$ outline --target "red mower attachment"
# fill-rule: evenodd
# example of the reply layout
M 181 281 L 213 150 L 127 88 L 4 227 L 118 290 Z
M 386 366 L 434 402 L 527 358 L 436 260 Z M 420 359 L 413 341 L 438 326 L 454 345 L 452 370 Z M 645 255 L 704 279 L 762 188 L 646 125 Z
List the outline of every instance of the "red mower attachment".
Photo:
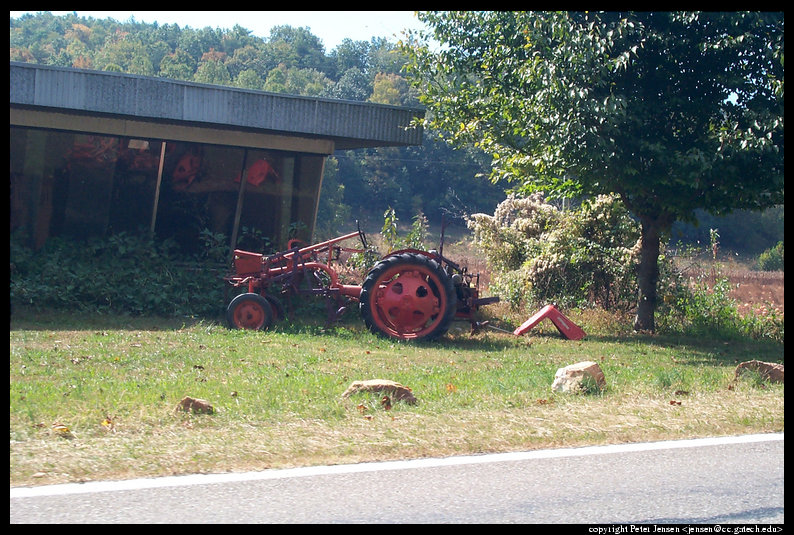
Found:
M 555 306 L 550 304 L 544 307 L 514 331 L 513 334 L 517 336 L 521 336 L 537 325 L 541 321 L 545 318 L 549 318 L 561 334 L 566 338 L 572 340 L 581 340 L 586 334 L 583 330 L 559 311 Z

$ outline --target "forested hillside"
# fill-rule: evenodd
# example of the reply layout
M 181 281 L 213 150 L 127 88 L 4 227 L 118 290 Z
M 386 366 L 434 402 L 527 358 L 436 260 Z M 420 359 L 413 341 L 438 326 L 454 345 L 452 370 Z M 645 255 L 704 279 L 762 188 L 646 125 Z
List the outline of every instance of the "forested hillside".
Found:
M 395 44 L 382 37 L 366 41 L 346 40 L 328 52 L 319 38 L 307 28 L 275 26 L 266 39 L 253 36 L 251 30 L 238 25 L 231 29 L 181 27 L 177 25 L 88 18 L 75 15 L 57 16 L 44 12 L 10 19 L 10 60 L 87 69 L 113 71 L 290 94 L 419 107 L 418 101 L 400 71 L 405 61 Z M 318 225 L 320 233 L 333 233 L 358 218 L 377 226 L 390 206 L 405 223 L 421 212 L 431 221 L 461 217 L 472 212 L 491 212 L 504 195 L 502 188 L 476 176 L 489 170 L 489 158 L 474 150 L 454 151 L 433 132 L 426 132 L 423 146 L 401 148 L 391 147 L 337 152 L 326 166 Z

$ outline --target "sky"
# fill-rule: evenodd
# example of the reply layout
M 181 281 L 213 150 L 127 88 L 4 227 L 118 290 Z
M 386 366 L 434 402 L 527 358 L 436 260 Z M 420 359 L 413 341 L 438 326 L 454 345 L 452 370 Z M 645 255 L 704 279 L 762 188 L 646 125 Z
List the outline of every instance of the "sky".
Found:
M 226 29 L 232 29 L 236 23 L 251 31 L 255 37 L 269 38 L 271 26 L 286 25 L 296 27 L 306 27 L 324 43 L 326 53 L 330 52 L 346 38 L 356 41 L 368 41 L 373 37 L 382 37 L 394 42 L 401 38 L 403 30 L 424 28 L 412 11 L 81 11 L 77 10 L 76 15 L 98 19 L 112 18 L 120 22 L 125 22 L 132 17 L 139 22 L 166 24 L 177 24 L 181 27 L 190 27 L 196 29 L 207 27 Z M 16 18 L 25 13 L 37 13 L 33 11 L 10 11 L 10 18 Z M 73 12 L 71 11 L 51 11 L 53 15 L 60 16 Z

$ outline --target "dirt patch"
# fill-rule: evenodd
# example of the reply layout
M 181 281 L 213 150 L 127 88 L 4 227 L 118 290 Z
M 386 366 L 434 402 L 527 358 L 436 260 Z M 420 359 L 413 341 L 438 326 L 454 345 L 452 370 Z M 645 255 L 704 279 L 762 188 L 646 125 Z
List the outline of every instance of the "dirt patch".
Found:
M 762 307 L 771 308 L 780 314 L 784 314 L 784 272 L 748 272 L 746 273 L 738 273 L 729 275 L 729 279 L 734 288 L 730 295 L 737 301 L 740 312 L 752 313 Z
M 729 296 L 736 300 L 739 312 L 745 314 L 759 314 L 766 315 L 772 312 L 780 315 L 784 315 L 784 271 L 767 272 L 737 269 L 725 271 L 700 273 L 686 272 L 690 277 L 707 282 L 709 286 L 713 285 L 718 278 L 727 278 L 732 288 Z

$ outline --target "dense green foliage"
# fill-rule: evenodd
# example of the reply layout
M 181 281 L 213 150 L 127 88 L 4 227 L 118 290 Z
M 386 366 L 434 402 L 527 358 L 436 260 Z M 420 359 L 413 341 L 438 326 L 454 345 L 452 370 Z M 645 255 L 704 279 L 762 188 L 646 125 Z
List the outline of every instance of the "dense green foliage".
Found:
M 784 243 L 781 241 L 773 247 L 762 253 L 759 258 L 758 265 L 759 269 L 765 271 L 784 271 Z
M 634 328 L 653 331 L 660 244 L 676 220 L 693 221 L 697 208 L 720 215 L 736 209 L 763 209 L 783 202 L 784 106 L 783 13 L 713 12 L 464 12 L 420 12 L 420 18 L 432 28 L 432 37 L 441 47 L 422 39 L 402 49 L 412 57 L 408 67 L 431 113 L 426 120 L 460 144 L 475 143 L 494 157 L 493 178 L 514 181 L 523 192 L 542 191 L 551 196 L 589 196 L 617 193 L 641 224 L 642 240 L 638 282 L 640 291 Z
M 173 317 L 186 316 L 213 320 L 223 317 L 225 300 L 230 299 L 235 291 L 222 278 L 231 271 L 227 236 L 204 229 L 200 237 L 202 251 L 192 258 L 186 258 L 173 240 L 152 238 L 148 233 L 134 234 L 124 232 L 104 237 L 93 237 L 83 241 L 57 237 L 50 238 L 40 250 L 30 248 L 24 230 L 12 233 L 10 243 L 10 302 L 12 307 L 27 307 L 35 309 L 85 311 L 91 313 Z M 424 249 L 428 230 L 428 220 L 421 214 L 416 216 L 407 233 L 400 232 L 395 211 L 390 208 L 385 214 L 379 241 L 385 250 L 379 252 L 372 243 L 369 250 L 355 256 L 348 262 L 350 269 L 358 279 L 353 284 L 360 283 L 366 274 L 386 252 L 407 247 Z M 266 241 L 254 230 L 243 228 L 237 242 L 241 246 L 259 238 L 259 246 L 249 249 L 273 252 Z M 307 300 L 306 306 L 312 308 L 316 303 Z
M 27 246 L 23 235 L 11 235 L 10 301 L 12 306 L 68 310 L 83 310 L 96 313 L 167 316 L 195 316 L 215 318 L 222 312 L 224 284 L 221 278 L 225 272 L 223 263 L 217 261 L 217 249 L 207 248 L 201 257 L 188 260 L 178 253 L 175 243 L 169 240 L 154 240 L 147 237 L 123 233 L 108 237 L 94 238 L 81 242 L 54 237 L 48 240 L 42 249 L 34 251 Z
M 782 202 L 783 162 L 783 13 L 559 12 L 435 12 L 419 14 L 443 46 L 437 47 L 420 42 L 402 49 L 413 57 L 408 69 L 433 115 L 427 120 L 458 143 L 474 142 L 494 156 L 494 177 L 515 181 L 524 192 L 543 191 L 550 197 L 619 193 L 630 210 L 639 217 L 691 221 L 697 208 L 723 214 L 737 208 L 763 208 Z

